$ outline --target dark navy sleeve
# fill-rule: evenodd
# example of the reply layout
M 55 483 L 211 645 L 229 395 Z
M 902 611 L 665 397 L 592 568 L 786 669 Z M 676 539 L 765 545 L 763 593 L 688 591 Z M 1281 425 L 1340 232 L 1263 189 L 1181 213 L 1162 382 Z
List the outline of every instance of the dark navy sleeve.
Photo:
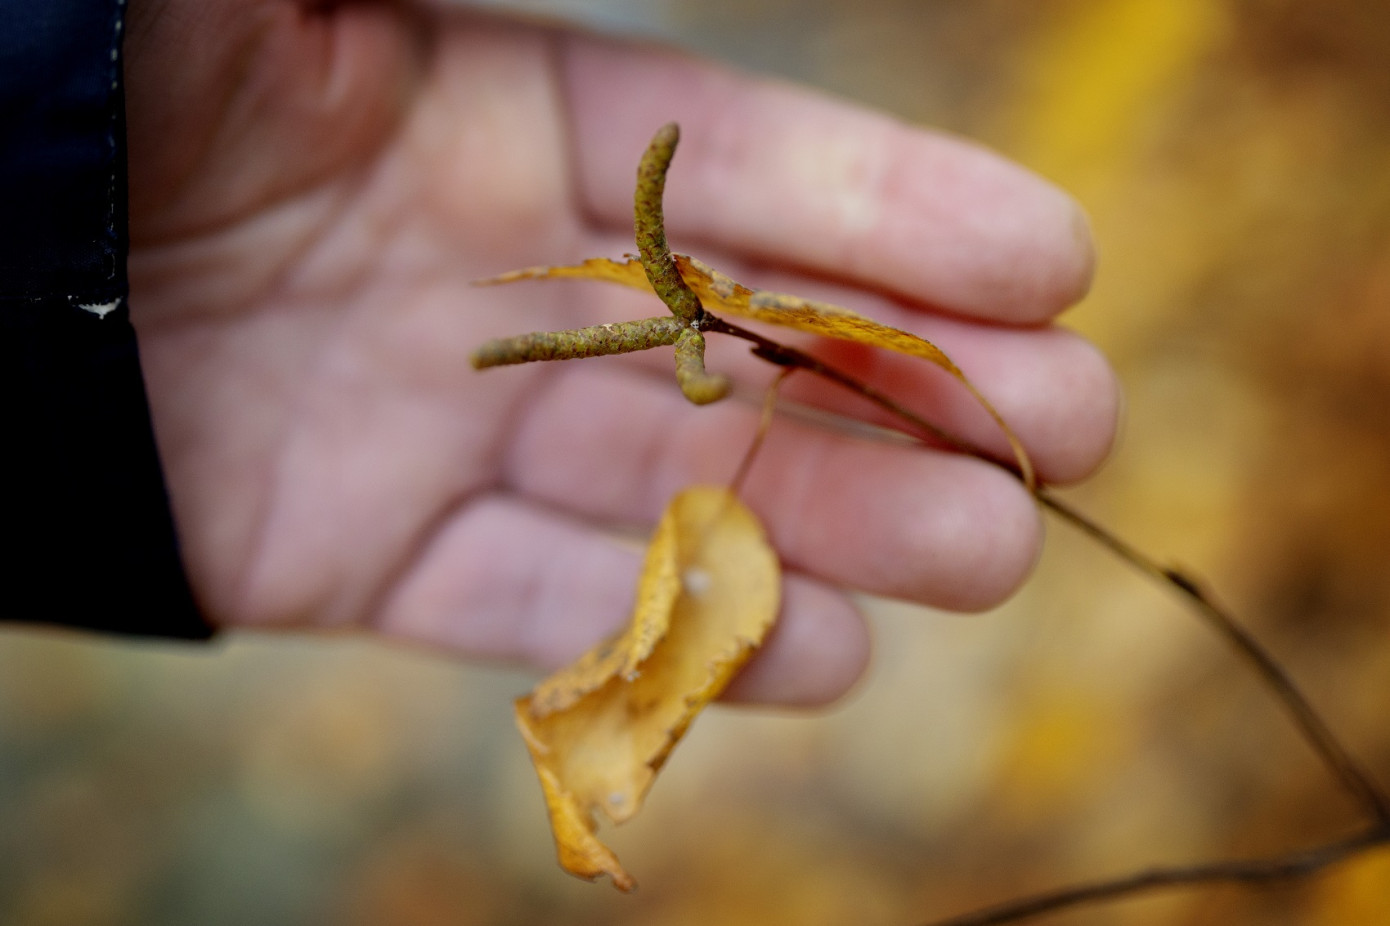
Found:
M 196 605 L 183 570 L 154 437 L 128 306 L 125 132 L 121 54 L 125 0 L 0 0 L 0 224 L 0 502 L 5 542 L 0 547 L 0 621 L 52 623 L 131 634 L 202 638 L 212 633 Z

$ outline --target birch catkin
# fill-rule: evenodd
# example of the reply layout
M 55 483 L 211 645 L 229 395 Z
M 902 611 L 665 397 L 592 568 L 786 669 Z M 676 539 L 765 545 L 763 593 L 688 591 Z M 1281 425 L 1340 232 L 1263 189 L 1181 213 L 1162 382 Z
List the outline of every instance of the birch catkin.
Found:
M 731 384 L 729 377 L 722 374 L 711 374 L 706 371 L 704 364 L 705 341 L 701 332 L 692 326 L 681 331 L 675 345 L 676 379 L 685 397 L 694 404 L 703 405 L 722 399 L 729 391 Z
M 557 332 L 537 332 L 490 341 L 479 347 L 471 357 L 472 366 L 477 369 L 503 365 L 542 361 L 575 359 L 638 351 L 674 343 L 689 326 L 678 318 L 664 316 L 634 321 L 599 325 Z
M 676 123 L 669 123 L 657 131 L 639 164 L 634 202 L 635 236 L 643 267 L 654 290 L 675 316 L 687 321 L 697 321 L 703 313 L 700 301 L 681 276 L 669 249 L 664 228 L 663 198 L 667 171 L 679 140 L 679 129 Z
M 704 339 L 700 329 L 714 317 L 707 316 L 695 291 L 685 281 L 668 246 L 664 230 L 663 199 L 666 175 L 679 139 L 679 128 L 672 122 L 657 131 L 639 164 L 634 204 L 635 235 L 644 272 L 653 289 L 673 315 L 562 331 L 537 332 L 486 342 L 470 356 L 475 369 L 540 361 L 565 360 L 631 352 L 675 344 L 676 378 L 685 397 L 695 404 L 711 403 L 727 395 L 732 384 L 727 376 L 707 373 L 704 366 Z M 487 282 L 506 282 L 517 279 L 551 275 L 544 267 L 509 275 Z

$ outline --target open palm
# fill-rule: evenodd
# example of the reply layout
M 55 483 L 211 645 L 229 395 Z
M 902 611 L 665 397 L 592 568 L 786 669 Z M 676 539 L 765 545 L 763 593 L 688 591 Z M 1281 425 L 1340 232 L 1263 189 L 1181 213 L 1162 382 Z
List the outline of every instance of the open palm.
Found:
M 755 425 L 757 408 L 736 399 L 703 409 L 687 406 L 669 375 L 670 355 L 472 371 L 467 355 L 487 337 L 661 314 L 655 299 L 594 284 L 552 283 L 478 289 L 469 281 L 521 266 L 631 251 L 631 194 L 636 161 L 653 129 L 675 118 L 684 130 L 666 196 L 672 242 L 749 281 L 834 299 L 937 340 L 1013 423 L 1048 480 L 1079 479 L 1101 460 L 1113 437 L 1117 392 L 1107 366 L 1089 346 L 1046 321 L 1085 291 L 1092 257 L 1084 221 L 1066 196 L 992 154 L 781 85 L 754 80 L 666 51 L 401 2 L 327 4 L 276 0 L 143 0 L 132 5 L 127 54 L 132 206 L 132 306 L 185 559 L 202 607 L 218 625 L 367 628 L 472 655 L 553 666 L 626 619 L 638 553 L 611 538 L 614 527 L 648 524 L 679 485 L 729 479 Z M 741 684 L 742 697 L 806 703 L 837 695 L 861 670 L 865 633 L 840 586 L 968 610 L 998 602 L 1022 580 L 1041 542 L 1031 499 L 1009 476 L 975 460 L 875 443 L 779 421 L 745 490 L 792 570 L 783 622 Z M 841 349 L 837 359 L 984 443 L 998 437 L 934 371 Z M 754 387 L 768 378 L 743 351 L 712 346 L 709 364 Z

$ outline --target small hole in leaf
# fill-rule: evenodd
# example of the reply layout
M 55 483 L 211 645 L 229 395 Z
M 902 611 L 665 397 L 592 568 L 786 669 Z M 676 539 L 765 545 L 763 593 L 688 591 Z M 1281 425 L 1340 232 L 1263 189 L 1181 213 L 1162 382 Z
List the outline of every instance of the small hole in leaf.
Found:
M 700 597 L 709 590 L 712 582 L 711 577 L 706 570 L 696 567 L 686 569 L 682 576 L 683 589 L 689 596 Z

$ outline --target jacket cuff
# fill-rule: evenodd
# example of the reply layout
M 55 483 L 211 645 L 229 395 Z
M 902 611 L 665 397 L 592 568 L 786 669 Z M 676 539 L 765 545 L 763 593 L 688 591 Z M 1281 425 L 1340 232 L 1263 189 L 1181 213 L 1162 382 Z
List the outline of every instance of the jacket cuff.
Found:
M 10 553 L 0 554 L 0 619 L 45 622 L 121 633 L 191 638 L 208 638 L 213 632 L 197 608 L 182 567 L 149 415 L 133 329 L 122 298 L 81 305 L 58 298 L 0 302 L 0 425 L 9 445 L 0 457 L 0 485 L 8 498 L 4 520 Z
M 204 639 L 213 632 L 196 605 L 183 570 L 154 437 L 126 299 L 127 209 L 122 46 L 125 0 L 0 0 L 0 129 L 0 307 L 0 489 L 8 553 L 0 553 L 0 620 L 56 623 L 123 633 Z

